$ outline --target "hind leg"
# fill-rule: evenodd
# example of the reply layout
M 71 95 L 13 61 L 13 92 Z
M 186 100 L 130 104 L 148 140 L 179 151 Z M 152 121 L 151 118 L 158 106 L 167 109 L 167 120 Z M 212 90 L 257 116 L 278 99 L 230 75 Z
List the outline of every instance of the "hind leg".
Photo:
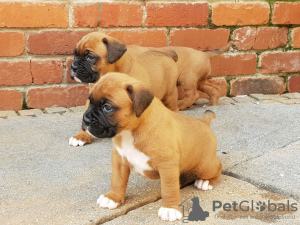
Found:
M 204 165 L 200 165 L 196 167 L 195 171 L 199 179 L 196 180 L 194 184 L 198 189 L 203 190 L 211 190 L 213 189 L 213 185 L 216 183 L 220 176 L 222 171 L 222 166 L 220 161 L 218 157 L 212 163 Z
M 179 111 L 177 103 L 178 99 L 178 91 L 176 85 L 162 100 L 163 103 L 166 107 L 175 112 L 178 112 Z
M 220 97 L 220 91 L 217 85 L 215 85 L 211 79 L 207 79 L 209 80 L 206 80 L 199 82 L 198 87 L 199 90 L 204 92 L 208 94 L 210 98 L 208 105 L 210 106 L 217 105 L 218 102 Z
M 193 74 L 185 74 L 180 76 L 184 78 L 185 79 L 181 79 L 180 83 L 184 91 L 184 97 L 178 104 L 178 106 L 179 110 L 183 110 L 189 107 L 195 103 L 198 100 L 199 96 L 197 89 L 197 77 Z

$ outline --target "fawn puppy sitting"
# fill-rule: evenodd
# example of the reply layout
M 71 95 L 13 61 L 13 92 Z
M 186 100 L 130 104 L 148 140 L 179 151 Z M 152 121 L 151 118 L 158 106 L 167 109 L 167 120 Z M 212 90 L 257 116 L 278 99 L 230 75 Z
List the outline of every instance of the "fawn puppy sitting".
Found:
M 213 112 L 207 111 L 198 119 L 186 116 L 172 111 L 164 106 L 160 100 L 156 98 L 148 87 L 142 82 L 125 74 L 119 73 L 110 73 L 100 78 L 94 86 L 89 97 L 90 104 L 83 117 L 82 129 L 98 138 L 112 138 L 113 143 L 112 158 L 112 174 L 110 191 L 100 196 L 96 203 L 101 207 L 113 209 L 125 202 L 125 195 L 130 171 L 134 171 L 144 177 L 152 179 L 161 179 L 162 206 L 159 210 L 158 216 L 167 221 L 174 221 L 182 218 L 182 213 L 180 207 L 180 188 L 179 177 L 182 172 L 194 171 L 198 177 L 194 185 L 200 190 L 210 190 L 220 176 L 222 169 L 221 163 L 216 154 L 217 146 L 217 140 L 210 126 L 211 120 L 216 117 Z

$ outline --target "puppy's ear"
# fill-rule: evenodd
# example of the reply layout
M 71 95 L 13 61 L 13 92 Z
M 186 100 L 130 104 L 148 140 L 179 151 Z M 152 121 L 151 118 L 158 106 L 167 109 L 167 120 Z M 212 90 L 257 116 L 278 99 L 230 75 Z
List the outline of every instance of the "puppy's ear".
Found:
M 117 61 L 126 51 L 127 50 L 126 45 L 120 42 L 116 39 L 111 39 L 103 38 L 103 42 L 106 46 L 107 50 L 107 59 L 110 64 L 111 64 Z
M 142 87 L 136 87 L 138 86 L 133 87 L 132 85 L 128 85 L 126 89 L 129 95 L 132 100 L 133 104 L 133 109 L 137 117 L 140 117 L 141 115 L 144 111 L 151 103 L 154 97 L 151 91 L 148 90 Z

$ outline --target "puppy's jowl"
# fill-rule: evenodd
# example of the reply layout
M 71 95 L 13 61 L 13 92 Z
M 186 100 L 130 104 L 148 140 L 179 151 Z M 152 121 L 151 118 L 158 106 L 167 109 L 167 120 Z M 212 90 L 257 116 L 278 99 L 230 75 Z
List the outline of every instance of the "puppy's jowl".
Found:
M 110 191 L 100 196 L 96 203 L 101 207 L 113 209 L 125 202 L 125 194 L 130 171 L 134 171 L 142 176 L 153 179 L 161 179 L 161 192 L 163 205 L 158 212 L 158 216 L 167 221 L 174 221 L 182 218 L 182 213 L 180 207 L 180 188 L 179 177 L 181 173 L 189 171 L 195 172 L 198 178 L 194 185 L 200 190 L 211 190 L 221 173 L 222 165 L 216 154 L 217 144 L 216 138 L 210 127 L 210 122 L 216 116 L 213 112 L 207 111 L 198 119 L 189 117 L 172 111 L 165 107 L 160 100 L 153 96 L 152 91 L 142 82 L 122 73 L 110 73 L 101 78 L 95 85 L 89 97 L 90 104 L 83 118 L 82 129 L 99 138 L 112 137 L 113 142 L 112 159 L 112 174 Z
M 161 100 L 165 106 L 174 111 L 178 111 L 177 98 L 178 100 L 178 94 L 176 86 L 178 75 L 178 71 L 175 62 L 177 59 L 177 55 L 173 50 L 161 52 L 137 46 L 127 46 L 118 40 L 100 32 L 93 32 L 83 37 L 74 51 L 75 57 L 71 67 L 71 77 L 79 82 L 90 83 L 94 83 L 102 76 L 106 75 L 110 72 L 122 72 L 143 82 L 147 88 L 151 90 L 155 97 Z M 91 135 L 82 130 L 77 134 L 70 138 L 69 143 L 72 146 L 82 146 L 87 143 L 91 143 Z M 88 108 L 89 102 L 88 100 L 86 104 L 86 109 Z

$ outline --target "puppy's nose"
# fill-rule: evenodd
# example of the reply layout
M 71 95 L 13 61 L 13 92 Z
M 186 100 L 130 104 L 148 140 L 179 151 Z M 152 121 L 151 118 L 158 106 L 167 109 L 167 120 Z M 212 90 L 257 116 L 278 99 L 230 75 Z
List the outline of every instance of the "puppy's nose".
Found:
M 83 121 L 87 127 L 88 126 L 91 124 L 91 119 L 88 114 L 89 113 L 85 113 L 83 116 Z
M 75 72 L 78 70 L 78 65 L 77 65 L 73 62 L 71 65 L 71 69 Z

